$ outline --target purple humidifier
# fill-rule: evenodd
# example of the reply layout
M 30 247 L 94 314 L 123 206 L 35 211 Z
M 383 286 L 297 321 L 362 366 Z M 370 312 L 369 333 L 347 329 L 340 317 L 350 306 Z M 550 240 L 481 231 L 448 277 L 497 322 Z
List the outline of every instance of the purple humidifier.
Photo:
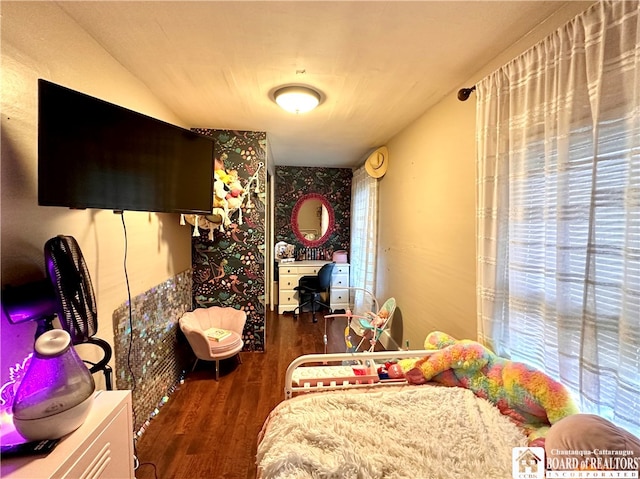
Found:
M 93 378 L 89 371 L 72 346 L 70 336 L 65 330 L 54 329 L 41 334 L 35 342 L 35 350 L 27 371 L 18 388 L 13 403 L 13 422 L 18 432 L 25 438 L 29 440 L 57 439 L 73 431 L 82 425 L 91 408 L 95 386 Z

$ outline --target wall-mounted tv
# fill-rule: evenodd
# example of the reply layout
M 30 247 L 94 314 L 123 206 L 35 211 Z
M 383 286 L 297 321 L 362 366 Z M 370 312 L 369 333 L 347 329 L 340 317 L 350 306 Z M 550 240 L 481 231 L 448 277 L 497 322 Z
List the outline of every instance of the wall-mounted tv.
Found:
M 206 214 L 211 213 L 212 203 L 214 158 L 213 153 L 213 139 L 47 81 L 40 78 L 38 85 L 38 204 L 44 206 L 58 206 L 78 209 L 93 208 L 120 211 L 137 211 Z

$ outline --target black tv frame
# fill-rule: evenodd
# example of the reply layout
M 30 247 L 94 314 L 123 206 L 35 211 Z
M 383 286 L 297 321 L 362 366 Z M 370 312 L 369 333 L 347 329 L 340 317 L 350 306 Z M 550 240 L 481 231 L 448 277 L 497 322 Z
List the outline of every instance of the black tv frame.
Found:
M 120 211 L 140 211 L 197 214 L 210 214 L 212 210 L 214 157 L 214 139 L 39 78 L 38 83 L 38 204 L 42 206 L 57 206 L 78 209 L 93 208 Z

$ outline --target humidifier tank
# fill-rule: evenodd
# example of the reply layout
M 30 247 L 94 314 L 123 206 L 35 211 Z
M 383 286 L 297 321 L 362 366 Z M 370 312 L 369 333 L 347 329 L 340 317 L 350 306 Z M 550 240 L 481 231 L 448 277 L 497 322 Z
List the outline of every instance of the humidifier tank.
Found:
M 57 439 L 75 430 L 84 422 L 92 405 L 95 383 L 88 369 L 73 348 L 70 336 L 65 330 L 55 329 L 41 334 L 35 342 L 35 350 L 26 373 L 16 392 L 12 409 L 14 425 L 19 433 L 28 440 Z

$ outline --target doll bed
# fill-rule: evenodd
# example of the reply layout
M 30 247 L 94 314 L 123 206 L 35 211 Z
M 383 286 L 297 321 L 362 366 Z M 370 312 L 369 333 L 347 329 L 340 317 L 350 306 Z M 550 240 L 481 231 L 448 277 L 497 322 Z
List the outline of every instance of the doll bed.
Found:
M 257 454 L 258 479 L 343 478 L 421 478 L 466 479 L 470 477 L 500 479 L 512 478 L 512 447 L 526 447 L 527 435 L 490 403 L 477 397 L 468 389 L 433 385 L 411 386 L 402 380 L 363 381 L 362 376 L 350 377 L 338 376 L 338 381 L 326 376 L 319 381 L 294 380 L 294 371 L 305 364 L 327 361 L 331 363 L 354 360 L 383 362 L 390 359 L 425 356 L 426 351 L 354 353 L 303 356 L 294 360 L 287 370 L 285 392 L 286 399 L 270 413 L 259 435 Z

